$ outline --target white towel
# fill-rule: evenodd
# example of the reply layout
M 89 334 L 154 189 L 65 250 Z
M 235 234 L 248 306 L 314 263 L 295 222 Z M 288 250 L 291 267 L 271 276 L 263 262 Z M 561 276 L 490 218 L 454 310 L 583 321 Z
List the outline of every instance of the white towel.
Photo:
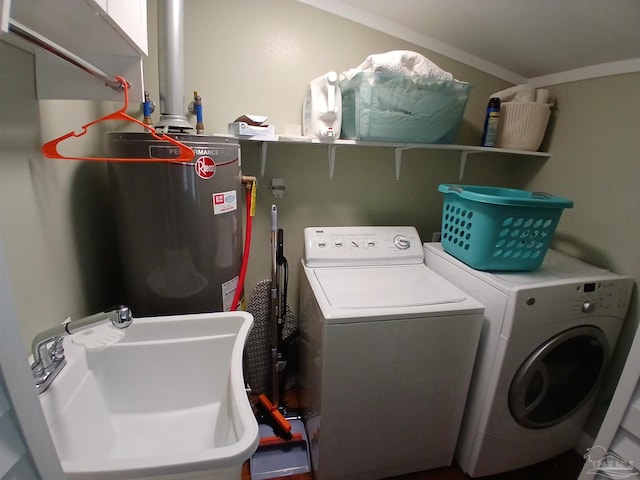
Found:
M 538 103 L 553 103 L 551 99 L 549 90 L 540 88 L 536 90 L 536 97 L 535 101 Z
M 416 76 L 427 77 L 440 80 L 454 80 L 453 75 L 441 69 L 435 64 L 422 55 L 416 52 L 404 50 L 398 50 L 380 54 L 375 54 L 368 56 L 362 64 L 343 73 L 343 78 L 350 79 L 360 72 L 385 72 L 402 74 L 408 76 Z
M 497 97 L 503 102 L 524 102 L 553 103 L 553 101 L 548 90 L 544 89 L 536 89 L 530 85 L 524 84 L 508 88 L 504 90 L 491 94 L 489 98 Z

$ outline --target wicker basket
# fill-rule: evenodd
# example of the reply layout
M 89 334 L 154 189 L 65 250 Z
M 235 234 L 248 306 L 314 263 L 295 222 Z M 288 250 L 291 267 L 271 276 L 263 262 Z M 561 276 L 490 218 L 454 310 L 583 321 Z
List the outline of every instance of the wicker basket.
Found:
M 500 119 L 498 127 L 496 142 L 496 146 L 508 149 L 530 151 L 537 151 L 541 144 L 545 133 L 550 116 L 550 109 L 551 105 L 545 103 L 529 102 L 505 102 L 501 104 L 500 115 Z

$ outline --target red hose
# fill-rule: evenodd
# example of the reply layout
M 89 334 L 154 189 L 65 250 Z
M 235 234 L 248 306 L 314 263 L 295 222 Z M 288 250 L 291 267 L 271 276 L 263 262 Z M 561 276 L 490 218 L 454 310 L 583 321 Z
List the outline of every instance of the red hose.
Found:
M 252 227 L 251 205 L 252 191 L 251 189 L 246 189 L 246 230 L 244 250 L 240 273 L 239 278 L 234 297 L 230 310 L 231 311 L 236 311 L 239 300 L 243 290 L 249 257 L 251 239 Z

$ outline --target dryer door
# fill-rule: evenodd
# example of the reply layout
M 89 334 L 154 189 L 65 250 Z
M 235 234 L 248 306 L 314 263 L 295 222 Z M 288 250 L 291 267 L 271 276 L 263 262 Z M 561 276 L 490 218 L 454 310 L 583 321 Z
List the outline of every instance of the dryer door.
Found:
M 561 422 L 578 410 L 595 393 L 609 358 L 609 351 L 605 335 L 599 328 L 592 326 L 580 326 L 561 332 L 547 341 L 535 350 L 523 363 L 512 380 L 509 392 L 509 407 L 512 415 L 519 424 L 527 428 L 536 429 L 545 428 Z

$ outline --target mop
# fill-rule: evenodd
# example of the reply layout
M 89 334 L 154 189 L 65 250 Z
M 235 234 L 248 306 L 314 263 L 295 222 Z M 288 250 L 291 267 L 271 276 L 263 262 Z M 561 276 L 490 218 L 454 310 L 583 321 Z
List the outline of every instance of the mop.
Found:
M 277 227 L 277 207 L 272 204 L 271 213 L 271 279 L 269 287 L 269 297 L 271 381 L 271 400 L 262 392 L 258 397 L 258 407 L 265 413 L 259 425 L 260 441 L 258 449 L 250 459 L 251 480 L 262 480 L 289 475 L 310 472 L 310 467 L 308 442 L 304 425 L 299 418 L 288 419 L 284 408 L 280 404 L 281 385 L 284 388 L 284 382 L 280 380 L 286 370 L 287 362 L 284 346 L 295 336 L 295 331 L 290 333 L 287 338 L 283 340 L 287 310 L 286 300 L 287 290 L 288 266 L 283 253 L 283 231 Z M 284 278 L 284 290 L 282 283 Z

